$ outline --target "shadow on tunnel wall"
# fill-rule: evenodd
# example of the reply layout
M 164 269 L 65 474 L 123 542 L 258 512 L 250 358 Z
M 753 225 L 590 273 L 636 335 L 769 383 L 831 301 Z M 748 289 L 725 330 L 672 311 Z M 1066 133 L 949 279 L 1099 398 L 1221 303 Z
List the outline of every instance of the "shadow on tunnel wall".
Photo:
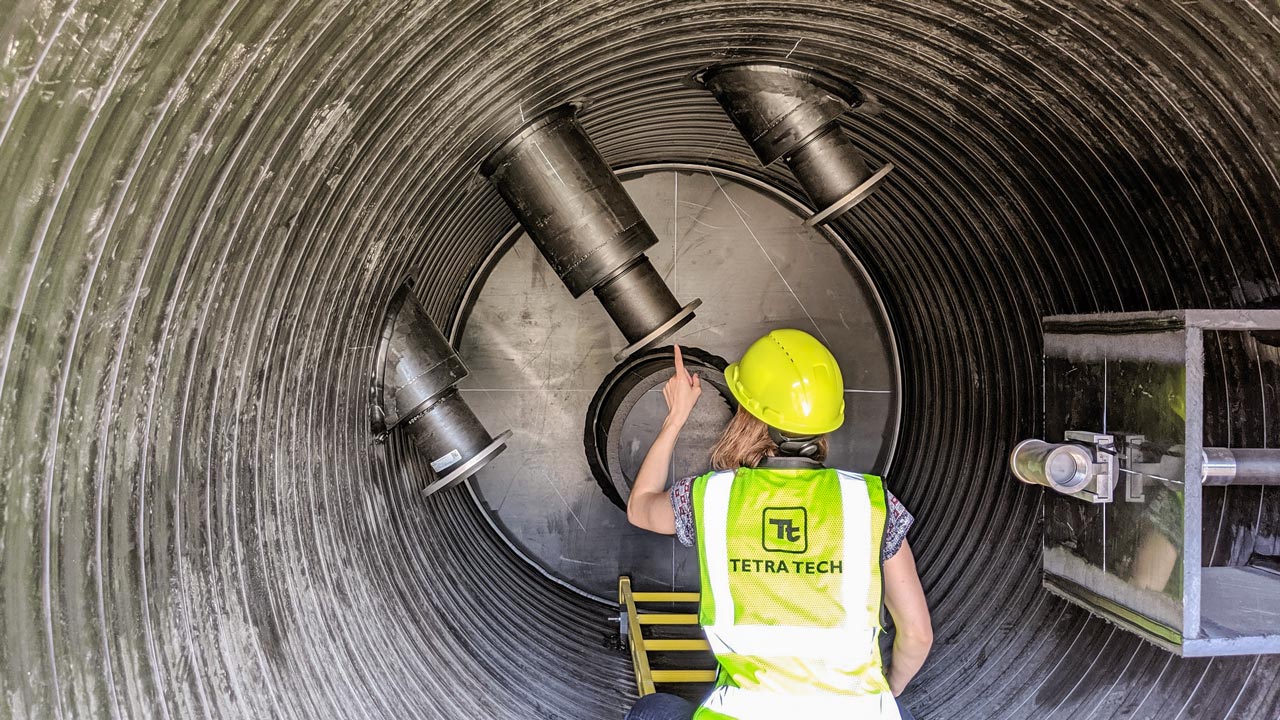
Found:
M 851 79 L 876 98 L 875 111 L 844 118 L 849 136 L 873 161 L 898 167 L 879 192 L 839 220 L 838 230 L 874 275 L 902 347 L 904 422 L 890 484 L 920 518 L 912 537 L 935 614 L 938 645 L 907 699 L 921 718 L 1273 718 L 1280 713 L 1280 665 L 1274 657 L 1180 660 L 1049 596 L 1038 585 L 1038 495 L 1008 478 L 1004 454 L 1039 426 L 1039 316 L 1054 313 L 1241 306 L 1275 295 L 1280 247 L 1280 12 L 1272 2 L 969 1 L 853 3 L 669 1 L 231 2 L 18 0 L 0 19 L 0 469 L 0 637 L 0 714 L 16 717 L 619 717 L 631 694 L 626 658 L 605 646 L 611 611 L 566 594 L 507 550 L 462 489 L 423 500 L 398 475 L 415 456 L 370 445 L 366 390 L 383 304 L 404 275 L 418 273 L 420 298 L 439 326 L 448 326 L 473 271 L 515 221 L 477 174 L 478 162 L 527 115 L 576 96 L 594 101 L 582 122 L 614 167 L 666 161 L 703 163 L 743 171 L 802 198 L 786 170 L 761 169 L 711 96 L 680 84 L 688 71 L 724 57 L 788 57 Z M 1232 420 L 1269 445 L 1277 444 L 1275 387 L 1261 379 L 1241 386 L 1266 414 L 1244 405 Z M 1254 531 L 1277 535 L 1274 497 Z

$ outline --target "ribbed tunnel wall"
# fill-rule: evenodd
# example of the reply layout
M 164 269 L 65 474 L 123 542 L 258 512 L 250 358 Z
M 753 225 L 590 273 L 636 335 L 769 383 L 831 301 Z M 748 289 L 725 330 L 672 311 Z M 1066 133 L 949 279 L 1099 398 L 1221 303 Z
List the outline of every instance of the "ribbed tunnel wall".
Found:
M 850 120 L 850 134 L 875 160 L 892 160 L 900 169 L 838 228 L 875 275 L 901 344 L 905 415 L 892 481 L 920 519 L 912 537 L 935 614 L 938 646 L 909 699 L 926 718 L 1273 718 L 1280 714 L 1280 663 L 1271 657 L 1181 661 L 1046 595 L 1037 578 L 1037 494 L 1014 486 L 1003 467 L 1009 445 L 1038 429 L 1038 317 L 1048 313 L 1242 306 L 1280 296 L 1280 7 L 1271 1 L 1206 2 L 742 2 L 640 1 L 379 3 L 10 0 L 0 17 L 0 401 L 1 715 L 19 717 L 617 717 L 627 702 L 629 664 L 604 646 L 609 610 L 567 596 L 505 550 L 462 490 L 423 502 L 411 491 L 410 459 L 369 445 L 366 392 L 380 307 L 405 273 L 420 272 L 423 303 L 447 328 L 474 269 L 514 221 L 475 169 L 493 142 L 530 114 L 569 97 L 592 98 L 585 124 L 614 166 L 673 160 L 727 166 L 795 191 L 788 174 L 763 174 L 713 99 L 680 84 L 683 74 L 719 57 L 786 56 L 854 79 L 876 98 L 873 111 Z M 1241 420 L 1274 446 L 1280 434 L 1254 420 L 1275 392 L 1255 385 Z

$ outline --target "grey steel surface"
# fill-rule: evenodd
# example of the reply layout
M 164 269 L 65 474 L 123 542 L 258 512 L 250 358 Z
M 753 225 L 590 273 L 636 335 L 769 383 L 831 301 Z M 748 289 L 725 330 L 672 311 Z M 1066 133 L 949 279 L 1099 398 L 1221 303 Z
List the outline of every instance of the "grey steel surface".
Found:
M 1203 569 L 1202 612 L 1202 627 L 1207 637 L 1222 639 L 1257 638 L 1269 640 L 1273 644 L 1280 639 L 1280 574 L 1244 567 L 1213 567 Z
M 638 587 L 648 589 L 697 589 L 696 555 L 670 538 L 636 530 L 603 494 L 590 473 L 583 450 L 583 420 L 593 393 L 612 367 L 618 341 L 599 306 L 569 297 L 526 239 L 520 239 L 497 262 L 478 291 L 457 345 L 472 374 L 461 388 L 483 421 L 514 428 L 509 450 L 480 472 L 473 481 L 483 506 L 515 544 L 556 577 L 591 595 L 606 597 L 615 591 L 618 574 L 631 574 Z M 648 253 L 664 279 L 678 295 L 698 295 L 705 302 L 695 319 L 669 339 L 735 360 L 758 336 L 778 326 L 803 328 L 826 340 L 841 363 L 847 387 L 847 424 L 832 437 L 832 463 L 855 470 L 883 471 L 897 423 L 897 393 L 890 341 L 867 282 L 820 231 L 808 229 L 794 212 L 756 190 L 705 172 L 662 170 L 627 180 L 625 186 L 661 240 Z M 655 391 L 621 424 L 625 431 L 618 449 L 632 466 L 654 436 L 665 406 Z M 695 475 L 710 470 L 706 454 L 680 452 L 673 476 Z M 707 449 L 716 432 L 694 432 L 711 418 L 693 423 L 688 434 L 700 436 L 697 446 Z M 724 410 L 714 411 L 714 399 L 704 392 L 707 411 L 724 421 Z

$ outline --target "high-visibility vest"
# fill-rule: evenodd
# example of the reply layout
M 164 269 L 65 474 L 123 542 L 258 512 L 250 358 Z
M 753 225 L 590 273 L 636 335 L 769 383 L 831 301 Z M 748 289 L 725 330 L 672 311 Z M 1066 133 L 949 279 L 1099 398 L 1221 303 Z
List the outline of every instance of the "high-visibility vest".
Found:
M 813 466 L 796 468 L 760 467 L 713 473 L 696 478 L 692 490 L 701 578 L 700 622 L 719 664 L 716 685 L 694 719 L 764 720 L 799 719 L 897 720 L 900 716 L 884 673 L 878 643 L 883 592 L 880 555 L 886 519 L 886 500 L 880 478 Z

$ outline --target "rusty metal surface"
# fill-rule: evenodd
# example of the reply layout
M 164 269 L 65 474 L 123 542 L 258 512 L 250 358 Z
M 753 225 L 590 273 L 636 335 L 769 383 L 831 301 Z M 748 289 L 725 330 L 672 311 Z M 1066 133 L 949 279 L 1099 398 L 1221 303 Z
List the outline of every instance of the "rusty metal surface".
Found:
M 763 171 L 713 99 L 680 81 L 699 66 L 737 57 L 789 58 L 853 80 L 869 97 L 847 134 L 870 159 L 898 167 L 873 196 L 835 223 L 881 287 L 902 349 L 904 404 L 896 489 L 920 519 L 912 539 L 935 611 L 938 646 L 906 699 L 918 716 L 945 718 L 1272 718 L 1280 713 L 1280 663 L 1274 658 L 1178 660 L 1046 595 L 1035 572 L 1038 493 L 1009 482 L 1002 459 L 1038 423 L 1038 318 L 1048 314 L 1277 305 L 1280 222 L 1280 10 L 1272 0 L 1226 2 L 979 0 L 854 3 L 641 1 L 379 3 L 17 0 L 0 15 L 0 492 L 0 715 L 20 717 L 617 717 L 628 700 L 626 657 L 601 647 L 608 610 L 567 595 L 504 547 L 460 491 L 421 501 L 386 459 L 367 443 L 367 380 L 382 307 L 400 277 L 418 271 L 420 298 L 435 322 L 445 328 L 477 266 L 513 223 L 499 196 L 475 180 L 478 162 L 527 115 L 579 96 L 594 100 L 582 123 L 614 167 L 662 161 L 709 162 L 759 177 L 802 197 L 785 172 Z M 1274 385 L 1226 370 L 1212 391 L 1232 412 L 1221 424 L 1252 447 L 1277 445 Z M 1280 513 L 1273 501 L 1246 519 L 1223 489 L 1220 536 L 1235 522 L 1254 523 L 1259 554 L 1280 537 Z

